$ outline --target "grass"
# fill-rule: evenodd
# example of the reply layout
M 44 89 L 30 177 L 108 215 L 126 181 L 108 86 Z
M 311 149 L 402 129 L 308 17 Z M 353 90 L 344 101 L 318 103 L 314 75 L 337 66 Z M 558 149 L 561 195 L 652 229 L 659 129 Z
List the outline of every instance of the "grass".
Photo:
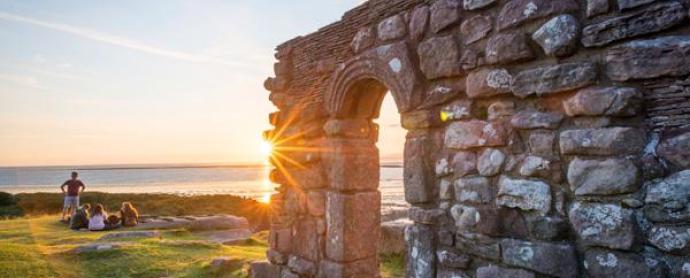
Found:
M 80 203 L 103 204 L 106 210 L 113 212 L 118 211 L 122 202 L 129 201 L 138 209 L 141 214 L 169 216 L 218 214 L 228 214 L 245 217 L 249 220 L 255 230 L 268 229 L 269 210 L 267 205 L 260 203 L 255 200 L 232 195 L 221 194 L 217 195 L 202 195 L 186 196 L 171 194 L 151 194 L 117 193 L 86 192 L 80 196 Z M 11 207 L 0 204 L 0 217 L 22 215 L 36 216 L 60 213 L 62 207 L 63 195 L 58 193 L 22 193 L 14 195 L 10 195 L 13 199 L 5 203 L 13 203 Z M 21 210 L 21 213 L 16 213 L 16 210 Z M 0 197 L 3 197 L 2 191 Z
M 132 239 L 117 239 L 123 247 L 115 249 L 77 254 L 72 251 L 75 247 L 96 241 L 107 232 L 72 231 L 57 221 L 58 215 L 27 217 L 0 221 L 0 276 L 5 277 L 192 277 L 247 277 L 249 261 L 265 260 L 267 232 L 258 233 L 241 245 L 229 246 L 208 242 L 186 230 L 175 230 L 163 231 L 160 238 Z M 400 256 L 382 257 L 382 277 L 403 277 L 403 261 Z M 221 256 L 227 256 L 235 260 L 227 269 L 218 269 L 209 265 L 212 259 Z

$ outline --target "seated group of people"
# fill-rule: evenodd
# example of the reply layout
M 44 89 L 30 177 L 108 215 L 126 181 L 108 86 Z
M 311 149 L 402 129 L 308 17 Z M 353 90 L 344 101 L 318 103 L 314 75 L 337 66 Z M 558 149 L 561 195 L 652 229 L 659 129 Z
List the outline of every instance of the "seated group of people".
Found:
M 87 228 L 92 231 L 102 231 L 115 229 L 121 226 L 136 226 L 139 221 L 139 215 L 137 210 L 128 202 L 123 202 L 120 211 L 120 216 L 113 214 L 109 216 L 102 204 L 98 204 L 92 209 L 88 203 L 78 208 L 71 216 L 69 222 L 69 227 L 74 230 L 78 230 L 82 228 Z

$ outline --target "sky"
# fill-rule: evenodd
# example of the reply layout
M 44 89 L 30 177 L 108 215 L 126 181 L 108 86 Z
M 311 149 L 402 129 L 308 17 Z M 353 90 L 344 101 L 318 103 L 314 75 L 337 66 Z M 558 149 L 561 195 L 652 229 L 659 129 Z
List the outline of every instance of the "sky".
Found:
M 359 0 L 299 0 L 289 1 L 261 0 L 191 1 L 169 0 L 129 1 L 0 1 L 0 143 L 0 166 L 174 163 L 252 163 L 264 160 L 260 151 L 262 131 L 270 128 L 266 116 L 277 109 L 268 101 L 268 92 L 263 89 L 263 79 L 272 75 L 274 47 L 284 41 L 313 31 L 340 18 L 343 13 L 359 4 Z M 402 153 L 404 135 L 391 97 L 387 97 L 382 109 L 381 126 L 381 157 L 394 160 Z

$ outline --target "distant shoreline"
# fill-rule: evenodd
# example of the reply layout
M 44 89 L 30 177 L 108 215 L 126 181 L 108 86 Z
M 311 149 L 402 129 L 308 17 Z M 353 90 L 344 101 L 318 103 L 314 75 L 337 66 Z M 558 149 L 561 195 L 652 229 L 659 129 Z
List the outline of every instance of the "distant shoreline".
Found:
M 123 164 L 121 165 L 86 165 L 70 166 L 66 165 L 60 166 L 0 166 L 0 170 L 45 170 L 68 171 L 117 170 L 137 170 L 160 169 L 193 169 L 216 168 L 263 168 L 267 166 L 260 164 Z M 403 168 L 402 162 L 385 162 L 380 164 L 380 168 Z

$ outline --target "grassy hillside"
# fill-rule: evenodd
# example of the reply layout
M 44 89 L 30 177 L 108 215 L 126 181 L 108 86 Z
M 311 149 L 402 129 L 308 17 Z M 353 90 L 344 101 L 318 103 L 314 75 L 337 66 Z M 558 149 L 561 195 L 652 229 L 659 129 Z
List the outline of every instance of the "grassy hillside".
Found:
M 185 230 L 174 230 L 162 232 L 161 238 L 135 239 L 117 239 L 122 248 L 78 254 L 72 251 L 75 247 L 93 242 L 108 232 L 71 231 L 63 224 L 59 223 L 57 215 L 0 220 L 0 276 L 5 277 L 167 277 L 246 277 L 248 273 L 248 264 L 252 261 L 265 259 L 266 243 L 266 232 L 259 233 L 239 246 L 227 246 L 209 242 Z M 397 256 L 382 258 L 382 277 L 402 277 L 402 258 Z M 212 259 L 219 256 L 228 256 L 234 260 L 233 264 L 224 270 L 209 266 Z
M 95 192 L 86 192 L 80 198 L 81 204 L 89 203 L 93 204 L 102 203 L 108 211 L 118 211 L 123 201 L 130 201 L 142 214 L 168 216 L 219 214 L 229 214 L 246 217 L 257 231 L 268 228 L 268 222 L 269 214 L 268 205 L 260 203 L 254 200 L 232 195 L 209 195 L 185 196 L 170 194 L 142 194 L 126 193 L 122 194 Z M 4 216 L 2 211 L 7 211 L 6 216 L 15 215 L 21 215 L 36 216 L 48 214 L 59 214 L 62 208 L 63 198 L 62 194 L 56 193 L 20 193 L 13 196 L 5 193 L 11 197 L 0 194 L 4 199 L 13 198 L 12 200 L 6 200 L 7 206 L 0 205 L 0 217 Z

